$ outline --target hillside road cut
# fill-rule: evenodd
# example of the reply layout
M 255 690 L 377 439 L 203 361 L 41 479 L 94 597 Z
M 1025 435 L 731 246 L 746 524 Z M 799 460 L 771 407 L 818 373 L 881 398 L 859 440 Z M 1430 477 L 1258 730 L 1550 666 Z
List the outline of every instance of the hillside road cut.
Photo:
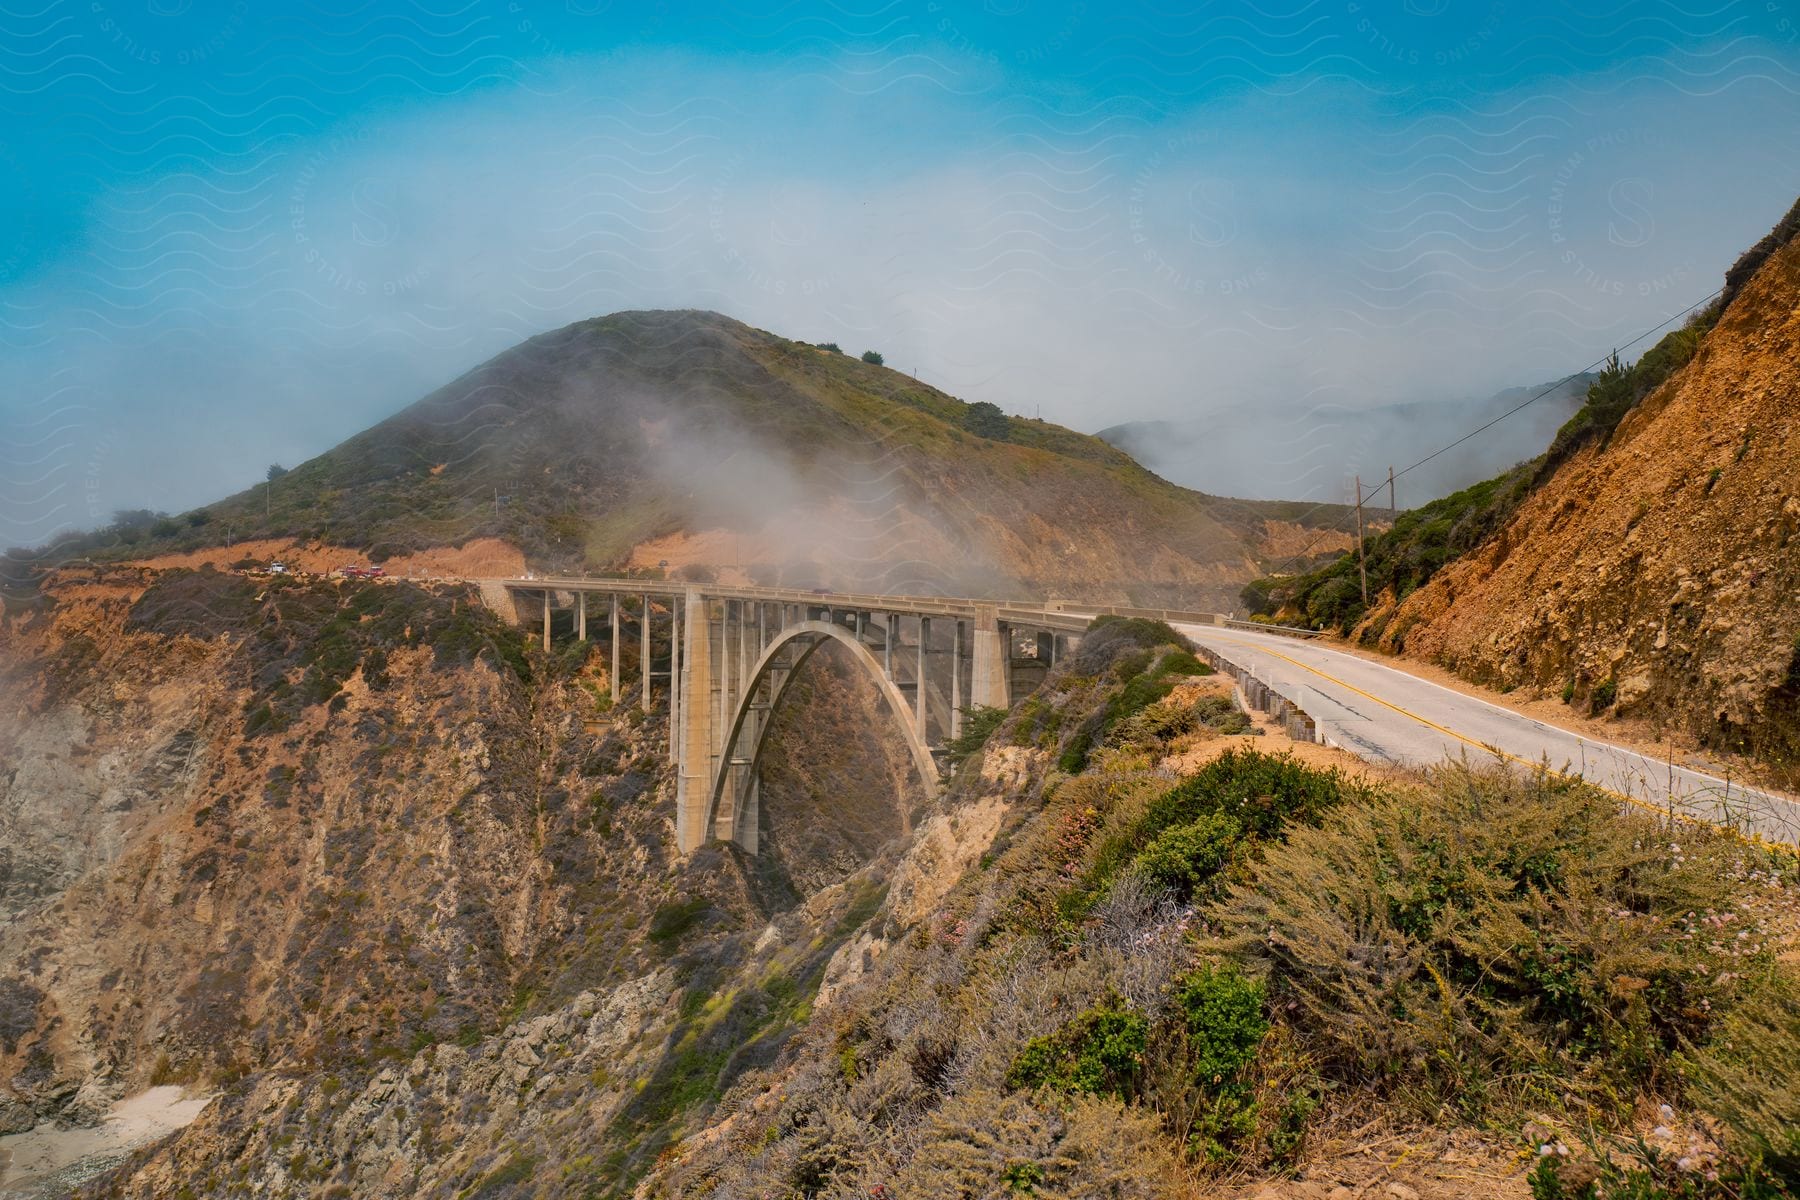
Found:
M 1241 629 L 1195 624 L 1176 624 L 1181 632 L 1256 676 L 1314 718 L 1322 741 L 1378 763 L 1417 767 L 1465 757 L 1472 763 L 1500 760 L 1580 777 L 1642 808 L 1729 826 L 1768 841 L 1800 845 L 1800 802 L 1549 725 L 1524 714 L 1316 642 Z

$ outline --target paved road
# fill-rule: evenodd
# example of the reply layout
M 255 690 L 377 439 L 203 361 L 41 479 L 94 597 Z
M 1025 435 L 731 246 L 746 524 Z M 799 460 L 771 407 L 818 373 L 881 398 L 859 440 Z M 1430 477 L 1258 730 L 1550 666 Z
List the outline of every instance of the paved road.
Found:
M 1418 766 L 1467 755 L 1472 762 L 1498 755 L 1526 765 L 1547 764 L 1659 811 L 1675 811 L 1742 829 L 1773 841 L 1800 844 L 1800 803 L 1569 732 L 1512 710 L 1316 642 L 1207 625 L 1177 625 L 1182 632 L 1251 672 L 1315 718 L 1322 739 L 1373 761 Z

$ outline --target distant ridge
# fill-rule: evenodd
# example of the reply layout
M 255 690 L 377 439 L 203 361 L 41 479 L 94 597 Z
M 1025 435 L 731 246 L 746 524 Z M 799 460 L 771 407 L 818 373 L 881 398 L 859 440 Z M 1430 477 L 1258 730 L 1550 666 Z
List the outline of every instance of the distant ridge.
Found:
M 1474 440 L 1408 474 L 1399 503 L 1411 508 L 1489 477 L 1518 462 L 1534 457 L 1582 402 L 1593 375 L 1582 374 L 1563 381 L 1509 389 L 1480 400 L 1426 401 L 1355 410 L 1341 405 L 1237 406 L 1178 420 L 1121 423 L 1099 431 L 1096 436 L 1121 449 L 1173 482 L 1239 495 L 1327 501 L 1345 500 L 1351 495 L 1350 475 L 1361 471 L 1366 485 L 1389 465 L 1405 466 L 1541 393 L 1549 393 Z

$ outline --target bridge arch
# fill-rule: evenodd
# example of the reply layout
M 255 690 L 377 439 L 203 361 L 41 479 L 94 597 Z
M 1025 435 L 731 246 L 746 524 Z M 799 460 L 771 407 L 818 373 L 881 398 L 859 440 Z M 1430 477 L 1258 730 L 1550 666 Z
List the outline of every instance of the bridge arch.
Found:
M 770 721 L 801 669 L 816 651 L 831 641 L 843 646 L 876 686 L 906 742 L 915 767 L 926 787 L 934 786 L 941 778 L 937 764 L 917 724 L 915 711 L 875 654 L 848 628 L 831 621 L 809 620 L 785 627 L 765 646 L 742 686 L 723 741 L 723 750 L 711 781 L 703 828 L 755 849 L 757 810 L 753 803 Z M 719 827 L 728 819 L 729 835 Z M 746 737 L 751 745 L 739 748 Z

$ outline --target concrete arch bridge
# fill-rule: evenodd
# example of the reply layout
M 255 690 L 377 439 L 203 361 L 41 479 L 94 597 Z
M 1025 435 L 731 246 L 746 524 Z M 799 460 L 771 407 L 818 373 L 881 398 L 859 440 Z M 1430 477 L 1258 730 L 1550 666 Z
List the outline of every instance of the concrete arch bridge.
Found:
M 758 846 L 759 768 L 771 719 L 807 659 L 830 642 L 843 647 L 880 689 L 888 715 L 907 741 L 915 767 L 929 787 L 939 783 L 944 744 L 961 733 L 964 711 L 972 706 L 1007 707 L 1028 693 L 1099 612 L 1119 611 L 1085 605 L 1068 612 L 1052 604 L 888 595 L 861 595 L 632 579 L 525 578 L 482 581 L 487 603 L 523 622 L 542 622 L 544 645 L 551 646 L 554 611 L 569 612 L 573 637 L 588 638 L 590 615 L 606 624 L 614 700 L 621 700 L 620 651 L 634 631 L 639 644 L 639 703 L 668 705 L 671 753 L 678 766 L 677 836 L 684 854 L 715 838 L 733 840 L 754 854 Z

